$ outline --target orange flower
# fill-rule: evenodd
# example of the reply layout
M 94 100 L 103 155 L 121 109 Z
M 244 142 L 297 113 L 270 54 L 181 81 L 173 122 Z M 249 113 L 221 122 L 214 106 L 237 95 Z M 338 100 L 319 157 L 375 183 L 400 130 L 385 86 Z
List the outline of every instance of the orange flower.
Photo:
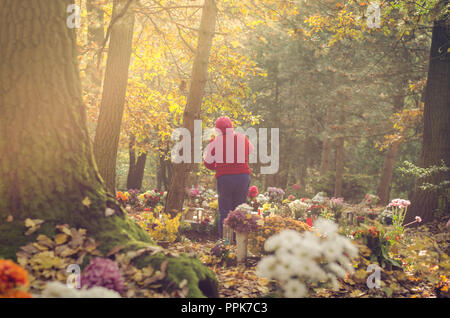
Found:
M 0 259 L 0 294 L 4 294 L 17 287 L 22 286 L 28 286 L 28 278 L 26 270 L 21 267 L 10 260 L 4 260 Z
M 31 294 L 30 293 L 19 290 L 11 290 L 13 291 L 8 291 L 8 292 L 2 295 L 0 295 L 0 298 L 32 298 Z

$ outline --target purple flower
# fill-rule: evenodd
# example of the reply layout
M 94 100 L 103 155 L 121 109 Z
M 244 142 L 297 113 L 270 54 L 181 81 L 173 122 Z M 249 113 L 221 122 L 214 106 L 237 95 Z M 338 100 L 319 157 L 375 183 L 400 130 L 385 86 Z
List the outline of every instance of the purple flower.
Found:
M 109 259 L 103 258 L 96 258 L 91 260 L 87 267 L 83 271 L 81 278 L 81 286 L 88 289 L 93 287 L 98 286 L 113 290 L 120 293 L 124 290 L 124 280 L 120 272 L 118 265 L 113 261 Z
M 268 187 L 267 189 L 267 193 L 269 197 L 273 200 L 282 200 L 285 194 L 284 190 L 280 188 L 272 187 Z
M 254 231 L 258 228 L 258 223 L 259 217 L 255 215 L 250 214 L 240 209 L 236 209 L 235 211 L 231 211 L 228 215 L 226 219 L 224 220 L 224 224 L 228 226 L 237 232 L 243 232 L 248 233 Z

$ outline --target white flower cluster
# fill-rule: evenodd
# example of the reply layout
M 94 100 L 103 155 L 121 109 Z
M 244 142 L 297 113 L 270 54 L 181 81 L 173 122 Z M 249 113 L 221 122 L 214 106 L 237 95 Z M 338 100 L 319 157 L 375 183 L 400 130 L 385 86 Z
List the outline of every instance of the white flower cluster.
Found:
M 313 203 L 324 204 L 327 202 L 328 198 L 325 192 L 318 192 L 312 199 Z
M 273 252 L 275 254 L 264 257 L 259 263 L 257 267 L 258 274 L 267 278 L 279 281 L 284 291 L 284 296 L 292 298 L 303 297 L 307 295 L 307 287 L 304 283 L 313 282 L 320 282 L 327 283 L 331 282 L 334 288 L 338 288 L 337 277 L 344 278 L 347 272 L 352 273 L 354 271 L 351 263 L 351 259 L 357 256 L 358 250 L 354 244 L 346 237 L 338 234 L 338 226 L 333 222 L 320 218 L 314 223 L 314 228 L 318 233 L 308 231 L 301 234 L 293 230 L 285 230 L 267 239 L 265 246 L 266 251 Z
M 309 207 L 309 205 L 305 203 L 300 200 L 296 200 L 289 203 L 288 206 L 293 216 L 293 217 L 297 218 L 304 215 Z
M 244 212 L 247 213 L 251 214 L 253 212 L 253 208 L 247 204 L 244 204 L 246 203 L 240 205 L 234 210 L 239 210 Z
M 269 197 L 268 197 L 263 194 L 259 194 L 256 198 L 257 203 L 261 205 L 269 201 Z
M 103 287 L 95 286 L 89 289 L 81 289 L 71 288 L 64 284 L 56 281 L 47 283 L 45 288 L 42 292 L 40 296 L 42 298 L 121 298 L 120 294 L 115 291 L 107 289 Z

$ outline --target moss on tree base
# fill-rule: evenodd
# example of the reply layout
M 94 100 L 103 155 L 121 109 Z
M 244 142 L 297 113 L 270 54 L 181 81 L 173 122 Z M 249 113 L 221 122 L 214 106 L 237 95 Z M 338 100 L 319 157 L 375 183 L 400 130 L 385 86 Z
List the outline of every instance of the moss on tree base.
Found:
M 20 247 L 35 241 L 40 233 L 52 238 L 56 233 L 55 226 L 59 224 L 67 224 L 72 227 L 86 229 L 88 236 L 94 238 L 96 242 L 100 243 L 98 249 L 104 256 L 114 247 L 123 246 L 122 251 L 138 250 L 156 244 L 147 233 L 125 215 L 119 216 L 114 215 L 109 217 L 94 217 L 89 222 L 84 218 L 79 218 L 74 221 L 72 216 L 71 220 L 47 220 L 32 234 L 28 236 L 24 234 L 27 230 L 24 220 L 15 220 L 11 222 L 0 224 L 0 258 L 17 260 L 16 254 Z M 167 256 L 161 253 L 154 255 L 144 255 L 133 260 L 133 264 L 139 269 L 150 265 L 155 268 L 159 268 L 164 260 L 168 260 L 167 273 L 164 283 L 166 289 L 177 288 L 183 280 L 186 280 L 189 291 L 188 297 L 218 297 L 217 282 L 214 273 L 199 261 L 182 255 L 178 257 Z

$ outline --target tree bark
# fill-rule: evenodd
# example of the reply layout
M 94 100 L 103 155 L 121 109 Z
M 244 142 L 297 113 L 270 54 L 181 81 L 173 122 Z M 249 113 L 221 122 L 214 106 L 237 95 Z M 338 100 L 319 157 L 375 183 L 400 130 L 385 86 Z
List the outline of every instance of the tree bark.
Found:
M 424 126 L 421 155 L 419 161 L 419 166 L 424 167 L 428 167 L 432 165 L 439 165 L 442 159 L 448 167 L 450 164 L 450 107 L 449 103 L 450 81 L 450 74 L 449 69 L 450 65 L 448 49 L 449 47 L 448 40 L 450 36 L 449 26 L 445 19 L 436 22 L 435 20 L 432 32 L 432 40 L 430 52 L 428 78 L 425 92 L 424 115 L 423 119 Z M 425 223 L 434 219 L 434 212 L 438 207 L 439 202 L 441 198 L 441 206 L 447 214 L 449 212 L 448 195 L 448 188 L 441 192 L 426 190 L 421 190 L 419 186 L 426 182 L 437 184 L 445 180 L 450 180 L 450 172 L 443 173 L 443 172 L 427 179 L 416 181 L 415 190 L 411 201 L 411 205 L 408 210 L 405 219 L 405 223 L 414 220 L 414 216 L 420 216 Z
M 106 193 L 104 185 L 96 167 L 86 124 L 86 112 L 82 100 L 74 30 L 66 26 L 66 9 L 71 1 L 26 1 L 4 0 L 0 9 L 0 105 L 0 220 L 11 215 L 15 221 L 11 223 L 0 222 L 0 256 L 13 258 L 17 248 L 36 236 L 23 236 L 22 226 L 24 218 L 36 218 L 44 220 L 47 230 L 53 229 L 55 224 L 67 224 L 84 228 L 101 243 L 101 248 L 107 249 L 120 240 L 151 242 L 146 233 L 133 224 L 126 222 L 122 210 L 112 196 Z M 114 209 L 117 215 L 106 218 L 105 211 L 107 207 Z M 109 238 L 106 228 L 116 228 L 115 238 Z
M 393 141 L 388 147 L 384 160 L 383 167 L 378 188 L 377 191 L 377 195 L 380 199 L 380 204 L 385 205 L 389 204 L 390 196 L 391 183 L 395 161 L 401 142 L 399 141 Z M 403 91 L 402 93 L 394 97 L 393 101 L 394 107 L 394 113 L 399 111 L 403 109 L 404 103 L 404 96 Z M 407 84 L 407 82 L 402 82 L 401 85 Z
M 89 48 L 94 52 L 98 52 L 99 49 L 104 40 L 104 14 L 103 10 L 98 3 L 98 0 L 87 0 L 86 4 L 88 15 L 88 40 Z M 90 59 L 86 68 L 86 72 L 87 72 L 93 85 L 93 88 L 98 95 L 97 91 L 101 90 L 102 77 L 102 73 L 101 69 L 97 67 L 97 60 L 94 53 L 91 59 Z
M 205 0 L 201 20 L 199 34 L 197 51 L 194 60 L 191 79 L 191 84 L 183 117 L 183 127 L 189 130 L 193 140 L 194 132 L 194 120 L 199 119 L 202 101 L 204 95 L 204 91 L 207 80 L 210 51 L 215 30 L 217 10 L 215 0 Z M 185 183 L 191 168 L 191 163 L 180 163 L 173 166 L 170 185 L 165 208 L 166 212 L 176 213 L 182 210 L 185 194 Z
M 396 141 L 389 145 L 386 154 L 384 161 L 383 168 L 378 188 L 377 194 L 380 199 L 380 204 L 385 205 L 389 204 L 390 196 L 390 186 L 392 178 L 393 173 L 393 169 L 400 144 L 401 143 Z
M 127 11 L 122 17 L 118 18 L 112 27 L 111 32 L 109 48 L 100 112 L 94 142 L 94 154 L 101 175 L 105 181 L 108 191 L 115 194 L 116 165 L 117 153 L 120 134 L 120 129 L 123 115 L 130 60 L 131 55 L 134 24 L 134 14 L 130 6 Z M 113 7 L 113 18 L 123 11 L 128 1 L 126 0 L 114 0 Z
M 135 136 L 130 137 L 129 150 L 129 157 L 130 161 L 128 174 L 127 179 L 127 189 L 136 189 L 140 190 L 142 187 L 143 178 L 144 176 L 147 154 L 146 152 L 142 152 L 138 155 L 136 160 L 135 141 Z

